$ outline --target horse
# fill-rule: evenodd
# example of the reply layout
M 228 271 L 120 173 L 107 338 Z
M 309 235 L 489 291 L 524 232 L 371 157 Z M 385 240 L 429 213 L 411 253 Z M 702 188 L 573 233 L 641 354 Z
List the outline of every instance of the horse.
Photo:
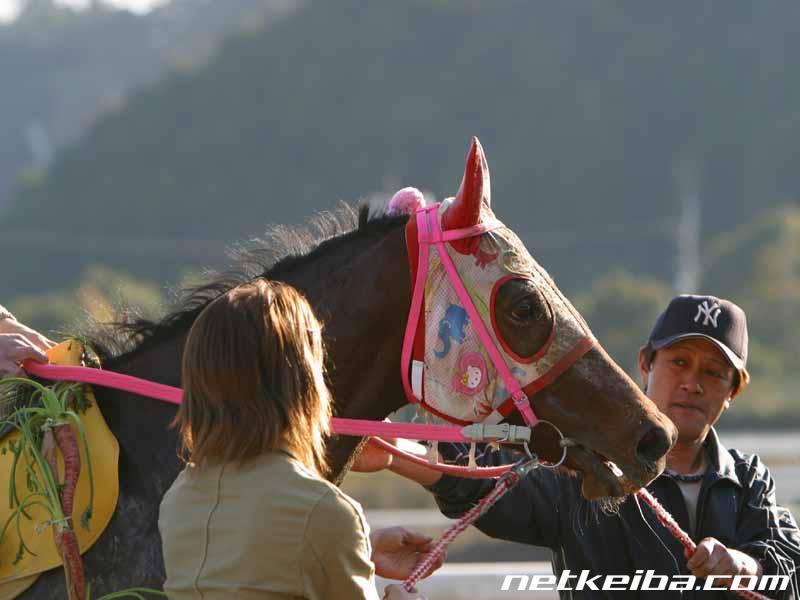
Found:
M 338 417 L 380 420 L 408 403 L 398 368 L 412 293 L 406 237 L 407 214 L 373 214 L 363 205 L 358 212 L 348 207 L 317 217 L 315 230 L 274 228 L 265 239 L 239 252 L 239 269 L 191 290 L 171 313 L 156 322 L 139 319 L 107 329 L 95 328 L 86 338 L 102 359 L 103 368 L 172 386 L 180 386 L 182 350 L 191 324 L 209 302 L 237 284 L 260 276 L 289 283 L 305 294 L 323 322 L 328 356 L 328 375 Z M 675 428 L 599 345 L 595 343 L 530 399 L 538 418 L 549 421 L 577 444 L 568 451 L 566 468 L 581 474 L 586 498 L 621 497 L 647 484 L 664 469 L 665 456 L 676 438 Z M 157 521 L 160 500 L 182 467 L 177 433 L 171 426 L 177 409 L 171 405 L 125 392 L 96 387 L 96 402 L 120 445 L 120 489 L 118 507 L 106 531 L 84 555 L 85 576 L 94 596 L 130 587 L 161 588 L 165 579 Z M 530 279 L 510 276 L 492 295 L 493 317 L 508 349 L 521 357 L 533 357 L 553 334 L 556 314 Z M 488 167 L 481 145 L 474 138 L 459 192 L 441 217 L 446 230 L 474 226 L 491 211 Z M 365 438 L 333 435 L 328 442 L 332 482 L 341 483 Z M 43 574 L 20 598 L 41 600 L 65 597 L 63 572 L 55 568 Z M 545 459 L 556 460 L 563 451 L 550 427 L 536 427 L 531 448 Z M 460 253 L 480 252 L 480 238 L 451 242 Z M 539 284 L 557 292 L 554 282 L 547 278 Z M 614 461 L 624 477 L 614 474 L 607 461 Z M 522 423 L 516 412 L 507 418 L 510 423 Z M 489 259 L 479 254 L 475 268 Z

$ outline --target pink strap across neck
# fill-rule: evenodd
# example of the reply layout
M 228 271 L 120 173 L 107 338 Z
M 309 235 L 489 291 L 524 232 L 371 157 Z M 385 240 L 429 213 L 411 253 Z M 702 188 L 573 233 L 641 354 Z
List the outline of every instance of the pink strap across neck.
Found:
M 88 367 L 47 364 L 40 363 L 29 359 L 23 362 L 24 369 L 31 374 L 44 378 L 54 380 L 78 382 L 91 384 L 114 388 L 152 398 L 180 406 L 182 399 L 182 389 L 141 379 L 133 376 Z
M 26 371 L 39 377 L 52 380 L 79 382 L 117 389 L 152 398 L 175 405 L 181 405 L 183 390 L 177 387 L 156 383 L 120 373 L 87 367 L 46 364 L 27 359 L 23 364 Z M 447 442 L 469 443 L 474 440 L 464 435 L 459 427 L 448 425 L 397 423 L 334 417 L 332 421 L 333 432 L 340 435 L 365 436 L 379 435 L 384 437 Z

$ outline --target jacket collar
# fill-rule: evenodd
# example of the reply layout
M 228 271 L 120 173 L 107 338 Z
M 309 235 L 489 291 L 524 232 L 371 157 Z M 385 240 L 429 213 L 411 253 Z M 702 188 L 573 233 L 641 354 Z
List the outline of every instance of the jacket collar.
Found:
M 711 459 L 715 469 L 712 480 L 712 482 L 721 479 L 727 479 L 739 487 L 743 487 L 735 469 L 735 462 L 732 456 L 720 441 L 715 429 L 712 426 L 704 443 L 708 455 Z

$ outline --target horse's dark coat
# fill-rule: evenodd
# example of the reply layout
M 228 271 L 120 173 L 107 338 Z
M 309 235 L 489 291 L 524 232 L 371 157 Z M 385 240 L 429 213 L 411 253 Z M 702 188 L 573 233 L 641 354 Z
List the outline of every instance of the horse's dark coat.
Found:
M 342 209 L 338 215 L 324 215 L 316 237 L 305 230 L 272 229 L 267 240 L 240 254 L 240 272 L 223 276 L 190 294 L 179 309 L 158 322 L 139 321 L 89 333 L 86 337 L 103 358 L 104 368 L 179 387 L 183 342 L 194 319 L 208 302 L 236 284 L 258 275 L 287 282 L 303 291 L 325 323 L 325 335 L 330 357 L 329 373 L 339 416 L 381 419 L 406 402 L 399 381 L 399 357 L 409 293 L 407 262 L 402 226 L 407 218 L 369 217 L 366 207 L 360 210 L 358 226 L 352 209 Z M 157 529 L 158 507 L 162 496 L 181 468 L 176 431 L 169 428 L 176 411 L 172 405 L 126 393 L 97 387 L 95 392 L 99 406 L 120 444 L 120 497 L 118 507 L 105 533 L 84 556 L 87 581 L 91 583 L 92 597 L 129 587 L 161 587 L 164 579 L 160 537 Z M 21 598 L 42 600 L 65 598 L 63 570 L 56 569 L 44 574 Z M 330 444 L 333 478 L 338 480 L 359 439 L 341 437 Z
M 325 324 L 330 380 L 338 416 L 379 420 L 407 403 L 400 379 L 400 356 L 410 297 L 408 262 L 403 225 L 407 217 L 369 219 L 366 209 L 360 210 L 357 228 L 353 211 L 344 211 L 344 218 L 322 217 L 321 234 L 330 239 L 317 243 L 313 236 L 286 229 L 272 230 L 269 242 L 244 255 L 244 272 L 222 278 L 188 296 L 184 306 L 158 323 L 139 321 L 112 331 L 128 335 L 129 343 L 108 335 L 86 336 L 97 345 L 108 369 L 179 387 L 183 343 L 194 318 L 210 300 L 237 283 L 259 276 L 291 283 L 305 294 Z M 537 416 L 554 424 L 577 442 L 567 458 L 566 466 L 584 472 L 584 494 L 590 497 L 629 492 L 653 479 L 664 467 L 663 456 L 674 441 L 675 428 L 599 346 L 595 346 L 548 386 L 531 397 Z M 129 394 L 97 388 L 96 393 L 99 406 L 120 443 L 120 503 L 108 529 L 85 556 L 85 570 L 95 596 L 133 586 L 161 587 L 164 577 L 157 521 L 160 499 L 180 469 L 176 432 L 169 429 L 176 407 Z M 344 436 L 330 440 L 329 450 L 333 481 L 340 482 L 361 439 Z M 551 329 L 548 320 L 533 319 L 525 326 L 514 324 L 504 339 L 517 354 Z M 64 598 L 63 572 L 59 569 L 45 573 L 23 598 L 49 599 Z M 543 458 L 554 460 L 562 453 L 553 429 L 548 426 L 534 435 L 533 448 Z M 535 290 L 494 301 L 495 316 L 509 321 L 519 303 L 536 303 Z M 625 489 L 603 464 L 600 456 L 615 461 L 626 474 Z M 464 175 L 488 177 L 488 168 L 475 152 L 476 140 L 470 155 L 481 169 L 469 169 Z M 660 459 L 651 452 L 640 454 L 640 440 L 657 439 Z M 474 192 L 469 202 L 482 202 L 484 186 L 469 185 Z

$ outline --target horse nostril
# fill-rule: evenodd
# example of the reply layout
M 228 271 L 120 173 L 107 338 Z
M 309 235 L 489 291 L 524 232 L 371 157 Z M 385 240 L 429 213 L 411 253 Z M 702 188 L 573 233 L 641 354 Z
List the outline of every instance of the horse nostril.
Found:
M 660 427 L 653 427 L 642 437 L 637 446 L 636 451 L 637 458 L 648 463 L 655 463 L 668 452 L 673 443 L 666 430 Z

